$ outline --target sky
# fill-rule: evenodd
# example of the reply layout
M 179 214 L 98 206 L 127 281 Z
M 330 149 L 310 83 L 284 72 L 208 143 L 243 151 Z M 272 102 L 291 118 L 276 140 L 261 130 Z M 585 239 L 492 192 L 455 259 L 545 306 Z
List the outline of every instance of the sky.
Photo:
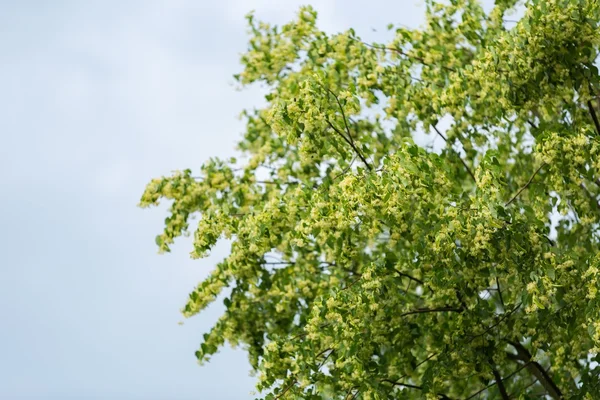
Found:
M 189 260 L 190 240 L 180 240 L 169 255 L 158 255 L 154 241 L 167 215 L 165 207 L 143 210 L 135 207 L 149 179 L 187 168 L 196 170 L 210 157 L 235 157 L 234 147 L 244 128 L 238 113 L 263 103 L 261 88 L 236 89 L 232 75 L 242 70 L 238 59 L 248 43 L 244 15 L 252 9 L 261 20 L 281 24 L 291 20 L 301 3 L 295 0 L 154 0 L 18 1 L 0 0 L 0 253 L 0 399 L 253 399 L 254 384 L 245 352 L 225 347 L 209 364 L 199 367 L 194 355 L 204 332 L 208 331 L 224 309 L 220 302 L 180 326 L 182 308 L 189 293 L 227 253 L 227 243 L 219 244 L 208 259 Z M 391 22 L 415 27 L 421 23 L 424 9 L 420 0 L 369 0 L 313 0 L 321 28 L 333 34 L 351 27 L 365 40 L 386 39 L 386 25 Z

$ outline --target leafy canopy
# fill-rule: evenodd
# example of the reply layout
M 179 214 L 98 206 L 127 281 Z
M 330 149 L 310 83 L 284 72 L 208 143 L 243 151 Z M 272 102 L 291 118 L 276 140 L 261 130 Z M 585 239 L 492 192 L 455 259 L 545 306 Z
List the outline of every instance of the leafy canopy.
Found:
M 352 29 L 332 36 L 318 29 L 313 8 L 301 8 L 295 20 L 278 28 L 248 16 L 251 35 L 248 51 L 242 56 L 243 70 L 236 78 L 243 85 L 262 83 L 268 87 L 266 107 L 243 112 L 247 127 L 239 146 L 244 161 L 211 159 L 202 166 L 199 177 L 187 170 L 150 181 L 142 197 L 141 206 L 157 205 L 161 198 L 173 201 L 164 231 L 156 240 L 161 251 L 168 251 L 175 238 L 188 232 L 191 218 L 199 215 L 191 257 L 204 257 L 220 238 L 231 241 L 231 253 L 191 293 L 182 313 L 189 318 L 204 309 L 226 289 L 225 312 L 204 339 L 196 357 L 206 362 L 225 342 L 247 348 L 252 367 L 258 372 L 258 388 L 266 399 L 509 398 L 600 398 L 599 358 L 600 340 L 600 256 L 599 252 L 600 194 L 600 84 L 596 62 L 600 40 L 600 3 L 593 0 L 528 0 L 520 21 L 506 20 L 517 0 L 498 0 L 488 14 L 476 0 L 427 1 L 425 26 L 415 30 L 389 25 L 395 37 L 386 44 L 364 43 Z M 412 138 L 426 136 L 437 145 L 416 146 Z

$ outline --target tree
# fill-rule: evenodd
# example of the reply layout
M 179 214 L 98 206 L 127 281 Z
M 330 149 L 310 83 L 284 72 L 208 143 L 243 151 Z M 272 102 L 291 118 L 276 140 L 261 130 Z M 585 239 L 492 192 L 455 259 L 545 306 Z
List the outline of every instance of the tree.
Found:
M 195 177 L 190 169 L 150 181 L 143 195 L 141 206 L 157 205 L 160 199 L 173 200 L 164 231 L 156 240 L 161 251 L 168 251 L 175 238 L 188 231 L 190 218 L 199 214 L 191 257 L 204 257 L 221 237 L 231 240 L 231 252 L 191 294 L 182 312 L 187 318 L 198 313 L 228 287 L 225 312 L 205 338 L 196 357 L 205 362 L 226 342 L 244 346 L 259 377 L 258 387 L 267 399 L 506 398 L 600 398 L 600 293 L 599 225 L 600 221 L 600 125 L 597 114 L 600 89 L 596 60 L 600 43 L 600 3 L 594 0 L 528 0 L 523 18 L 507 22 L 506 17 L 518 4 L 517 0 L 497 0 L 488 14 L 476 0 L 427 1 L 425 27 L 415 30 L 389 25 L 395 37 L 387 44 L 365 43 L 351 30 L 330 36 L 316 27 L 316 11 L 304 6 L 294 21 L 279 28 L 248 17 L 251 35 L 248 51 L 242 56 L 243 70 L 236 78 L 241 84 L 264 83 L 268 89 L 265 108 L 245 111 L 246 131 L 239 145 L 245 161 L 211 159 Z M 412 138 L 424 134 L 441 146 L 417 146 Z

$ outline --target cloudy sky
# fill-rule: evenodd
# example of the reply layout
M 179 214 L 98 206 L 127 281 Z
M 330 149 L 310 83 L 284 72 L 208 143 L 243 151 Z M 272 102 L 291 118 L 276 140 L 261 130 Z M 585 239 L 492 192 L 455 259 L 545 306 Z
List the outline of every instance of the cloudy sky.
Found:
M 0 399 L 251 399 L 254 384 L 244 352 L 225 348 L 206 366 L 198 367 L 194 354 L 201 338 L 223 311 L 220 303 L 179 327 L 180 310 L 189 292 L 227 252 L 226 245 L 220 245 L 209 259 L 189 261 L 190 241 L 180 241 L 170 255 L 157 255 L 154 240 L 167 213 L 164 208 L 141 210 L 135 207 L 147 181 L 176 169 L 197 168 L 209 157 L 233 157 L 235 144 L 244 126 L 236 117 L 242 109 L 261 103 L 261 89 L 234 90 L 232 75 L 240 71 L 238 60 L 247 43 L 244 15 L 253 8 L 259 18 L 279 24 L 290 20 L 302 2 L 275 0 L 126 0 L 0 1 L 0 251 Z M 424 12 L 419 0 L 384 1 L 314 0 L 322 28 L 333 33 L 352 27 L 366 40 L 383 39 L 388 22 L 418 26 Z

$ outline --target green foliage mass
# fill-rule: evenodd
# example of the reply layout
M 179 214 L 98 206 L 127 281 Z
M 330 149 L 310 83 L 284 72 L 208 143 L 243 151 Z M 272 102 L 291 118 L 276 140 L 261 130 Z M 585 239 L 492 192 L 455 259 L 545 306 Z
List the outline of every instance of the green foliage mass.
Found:
M 600 254 L 599 250 L 600 196 L 600 83 L 596 63 L 600 42 L 600 3 L 595 0 L 528 0 L 521 20 L 507 22 L 507 15 L 519 5 L 516 0 L 498 0 L 488 14 L 476 0 L 426 1 L 426 25 L 415 30 L 389 25 L 394 40 L 384 44 L 363 42 L 352 29 L 332 36 L 318 29 L 316 12 L 310 7 L 301 8 L 295 20 L 278 28 L 248 16 L 251 37 L 238 80 L 242 85 L 261 83 L 268 88 L 266 107 L 243 112 L 246 128 L 239 147 L 243 161 L 213 159 L 204 164 L 198 177 L 188 170 L 150 181 L 142 197 L 141 206 L 157 205 L 160 199 L 172 200 L 170 215 L 156 244 L 165 252 L 177 237 L 188 232 L 190 220 L 197 215 L 192 257 L 204 257 L 221 238 L 231 241 L 231 253 L 193 290 L 182 312 L 187 318 L 201 312 L 224 291 L 226 311 L 205 337 L 196 356 L 206 362 L 226 342 L 244 347 L 258 376 L 258 388 L 264 399 L 368 399 L 571 398 L 600 399 L 600 357 Z M 438 146 L 416 146 L 413 138 L 427 134 Z

